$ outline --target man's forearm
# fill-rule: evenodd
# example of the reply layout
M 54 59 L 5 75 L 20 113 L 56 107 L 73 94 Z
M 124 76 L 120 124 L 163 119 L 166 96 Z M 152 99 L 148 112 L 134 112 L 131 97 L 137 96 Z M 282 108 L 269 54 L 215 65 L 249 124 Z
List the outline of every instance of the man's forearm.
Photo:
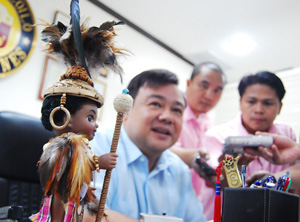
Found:
M 106 220 L 104 219 L 101 221 L 106 222 L 138 222 L 139 220 L 134 219 L 120 213 L 115 211 L 110 210 L 106 210 L 105 212 L 107 215 Z
M 178 146 L 173 146 L 169 149 L 176 154 L 191 168 L 192 166 L 192 162 L 195 158 L 197 155 L 197 150 L 193 149 L 184 149 Z

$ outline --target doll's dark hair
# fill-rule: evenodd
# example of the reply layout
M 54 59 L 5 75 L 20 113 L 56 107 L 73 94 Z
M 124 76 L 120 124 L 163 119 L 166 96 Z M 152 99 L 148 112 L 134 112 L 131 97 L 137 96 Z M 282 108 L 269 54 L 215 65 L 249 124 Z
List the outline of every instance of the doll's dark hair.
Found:
M 266 85 L 274 89 L 280 102 L 281 102 L 286 92 L 283 84 L 281 80 L 276 74 L 267 71 L 263 71 L 255 74 L 251 74 L 244 77 L 242 79 L 239 84 L 238 89 L 240 97 L 242 97 L 246 90 L 248 86 L 250 86 L 254 84 L 261 84 Z
M 43 125 L 46 130 L 52 131 L 53 129 L 52 125 L 50 123 L 50 119 L 49 121 L 50 114 L 54 108 L 60 106 L 61 98 L 60 94 L 59 96 L 52 96 L 46 97 L 43 103 L 41 111 L 42 114 L 41 119 Z M 63 106 L 68 109 L 71 115 L 75 114 L 82 106 L 88 103 L 95 103 L 99 109 L 100 105 L 98 103 L 88 98 L 75 96 L 67 95 L 66 104 Z M 62 122 L 65 115 L 66 114 L 62 111 L 57 111 L 59 112 L 56 112 L 53 118 L 54 118 L 54 122 Z

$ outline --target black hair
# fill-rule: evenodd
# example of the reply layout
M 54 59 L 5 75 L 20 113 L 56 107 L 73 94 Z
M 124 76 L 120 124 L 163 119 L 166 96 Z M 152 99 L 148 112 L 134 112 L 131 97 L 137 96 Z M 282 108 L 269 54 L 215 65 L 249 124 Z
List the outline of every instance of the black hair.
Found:
M 223 78 L 224 83 L 226 83 L 226 76 L 224 72 L 223 71 L 220 66 L 215 63 L 211 62 L 205 62 L 198 64 L 194 66 L 190 79 L 193 80 L 197 75 L 201 74 L 201 71 L 203 67 L 206 67 L 221 74 Z
M 275 90 L 275 91 L 280 102 L 281 102 L 286 92 L 283 84 L 280 78 L 273 73 L 267 71 L 263 71 L 255 74 L 251 74 L 244 77 L 241 80 L 238 87 L 240 97 L 242 97 L 246 90 L 248 86 L 255 84 L 263 84 L 268 86 Z
M 177 76 L 173 73 L 167 70 L 161 69 L 155 69 L 151 70 L 148 70 L 141 73 L 137 75 L 132 79 L 128 85 L 129 94 L 131 95 L 134 100 L 139 90 L 142 86 L 146 85 L 152 88 L 158 88 L 165 85 L 171 84 L 178 85 L 178 81 Z
M 41 111 L 42 114 L 41 119 L 43 125 L 46 130 L 52 131 L 53 128 L 49 121 L 50 114 L 54 108 L 60 106 L 61 96 L 61 95 L 57 96 L 50 96 L 44 99 Z M 75 114 L 82 106 L 88 103 L 93 103 L 94 101 L 98 108 L 101 106 L 97 103 L 97 102 L 87 98 L 75 96 L 67 95 L 66 104 L 63 106 L 68 109 L 71 115 Z M 60 111 L 56 112 L 53 118 L 54 118 L 54 122 L 62 122 L 65 114 L 63 111 Z

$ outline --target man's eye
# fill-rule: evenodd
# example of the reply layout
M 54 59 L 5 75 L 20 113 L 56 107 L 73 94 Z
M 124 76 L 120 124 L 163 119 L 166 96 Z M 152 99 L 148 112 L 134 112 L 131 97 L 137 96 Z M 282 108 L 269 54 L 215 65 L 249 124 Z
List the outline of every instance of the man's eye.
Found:
M 268 106 L 272 106 L 274 104 L 271 102 L 265 102 L 264 105 Z
M 172 110 L 176 113 L 181 114 L 183 113 L 183 110 L 179 108 L 175 108 Z
M 199 87 L 204 89 L 208 89 L 209 86 L 206 84 L 200 84 L 200 86 Z
M 250 104 L 255 104 L 255 101 L 251 100 L 247 102 Z
M 157 102 L 152 102 L 150 105 L 152 106 L 161 107 L 161 104 Z
M 220 94 L 218 93 L 222 93 L 222 91 L 224 90 L 219 88 L 215 90 L 215 93 Z

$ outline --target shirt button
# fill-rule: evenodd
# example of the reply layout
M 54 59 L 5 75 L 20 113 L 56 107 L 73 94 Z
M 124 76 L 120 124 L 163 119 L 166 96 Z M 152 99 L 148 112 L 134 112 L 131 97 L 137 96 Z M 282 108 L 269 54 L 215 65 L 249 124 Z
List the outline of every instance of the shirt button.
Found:
M 145 158 L 143 157 L 141 157 L 140 160 L 142 162 L 144 162 Z

